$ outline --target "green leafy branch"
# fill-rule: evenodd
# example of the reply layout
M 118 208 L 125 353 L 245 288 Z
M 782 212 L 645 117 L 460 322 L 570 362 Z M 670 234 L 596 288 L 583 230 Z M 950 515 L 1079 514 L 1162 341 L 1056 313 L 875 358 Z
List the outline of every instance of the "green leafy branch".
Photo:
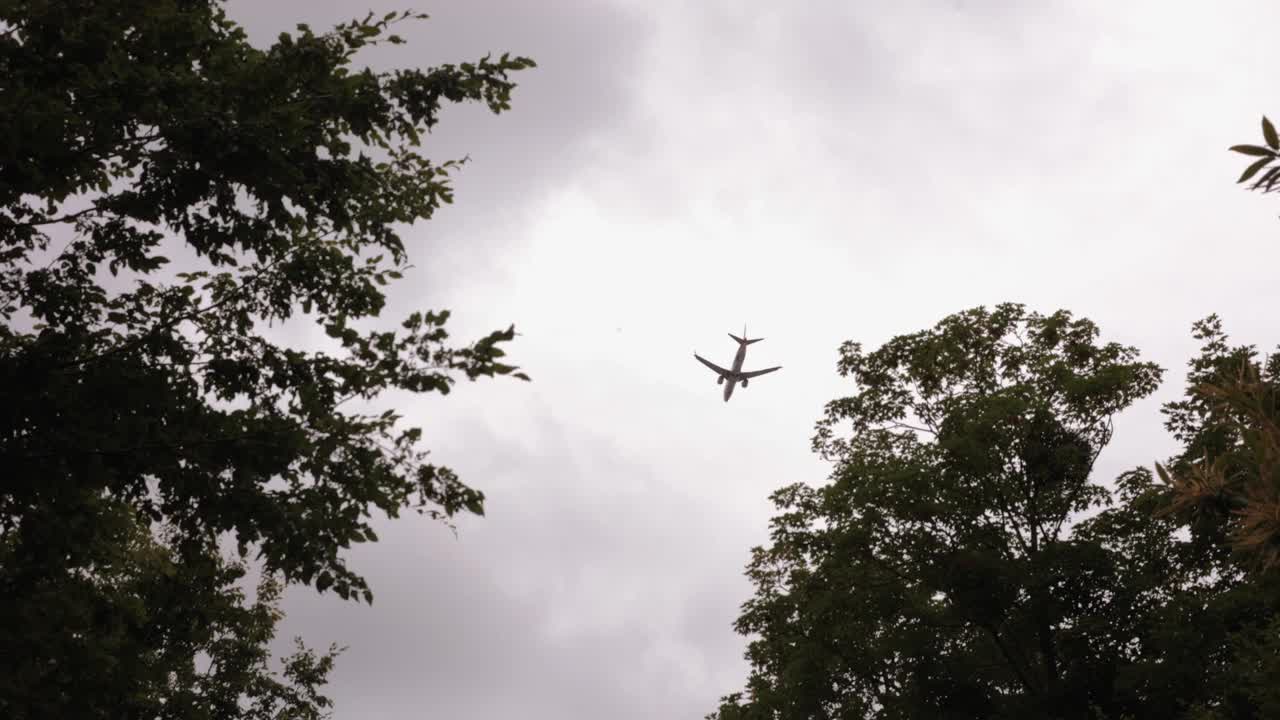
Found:
M 1264 116 L 1261 121 L 1265 146 L 1253 145 L 1234 145 L 1229 150 L 1243 154 L 1259 158 L 1246 168 L 1237 182 L 1244 183 L 1255 177 L 1265 168 L 1266 172 L 1257 178 L 1250 187 L 1251 190 L 1272 191 L 1280 180 L 1280 163 L 1275 163 L 1280 156 L 1280 135 L 1270 120 Z

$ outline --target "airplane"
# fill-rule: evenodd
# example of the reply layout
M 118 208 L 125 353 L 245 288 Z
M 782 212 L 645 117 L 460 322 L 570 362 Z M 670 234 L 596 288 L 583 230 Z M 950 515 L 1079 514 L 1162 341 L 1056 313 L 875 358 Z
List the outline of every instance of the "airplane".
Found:
M 732 369 L 722 368 L 694 353 L 694 357 L 703 364 L 718 374 L 717 384 L 725 384 L 723 396 L 725 403 L 729 400 L 737 383 L 740 381 L 745 390 L 749 379 L 778 370 L 781 366 L 774 367 L 762 370 L 743 372 L 742 367 L 746 354 L 747 346 L 765 338 L 747 339 L 744 324 L 743 337 L 739 337 L 729 333 L 730 337 L 739 343 L 739 347 L 734 359 Z

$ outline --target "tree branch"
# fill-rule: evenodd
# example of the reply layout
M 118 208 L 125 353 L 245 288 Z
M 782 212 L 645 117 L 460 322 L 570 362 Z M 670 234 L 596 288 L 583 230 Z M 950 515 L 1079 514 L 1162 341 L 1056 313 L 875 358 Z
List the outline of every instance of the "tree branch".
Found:
M 79 359 L 53 367 L 54 371 L 76 368 L 114 356 L 135 349 L 151 339 L 161 332 L 168 330 L 183 322 L 196 319 L 206 313 L 226 305 L 262 279 L 265 274 L 280 262 L 282 258 L 278 258 L 262 268 L 258 275 L 243 283 L 225 297 L 204 307 L 180 315 L 168 321 L 159 323 L 150 330 L 128 342 L 122 343 L 99 354 Z
M 987 631 L 1009 665 L 1014 671 L 1025 690 L 1030 693 L 1038 692 L 1026 674 L 1014 658 L 995 627 L 988 623 L 983 623 L 978 626 Z

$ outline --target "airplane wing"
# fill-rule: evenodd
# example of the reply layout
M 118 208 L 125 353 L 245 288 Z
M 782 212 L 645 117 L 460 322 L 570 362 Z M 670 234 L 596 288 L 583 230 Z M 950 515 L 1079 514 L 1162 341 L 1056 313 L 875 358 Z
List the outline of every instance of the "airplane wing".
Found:
M 770 368 L 761 370 L 739 373 L 739 377 L 747 379 L 753 378 L 762 375 L 781 369 L 782 365 Z
M 694 353 L 694 357 L 703 364 L 714 371 L 721 376 L 728 377 L 732 375 L 732 372 L 716 365 Z

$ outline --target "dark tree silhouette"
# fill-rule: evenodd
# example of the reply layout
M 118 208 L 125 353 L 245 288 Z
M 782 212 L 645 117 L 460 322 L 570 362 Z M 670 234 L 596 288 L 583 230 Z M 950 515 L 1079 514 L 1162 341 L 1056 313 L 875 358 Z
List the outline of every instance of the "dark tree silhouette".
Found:
M 930 330 L 894 338 L 872 353 L 850 342 L 841 347 L 840 372 L 857 382 L 856 394 L 830 402 L 813 444 L 835 466 L 828 485 L 795 484 L 778 490 L 770 545 L 755 549 L 747 573 L 756 587 L 736 626 L 751 638 L 747 656 L 752 668 L 745 692 L 727 696 L 713 718 L 734 719 L 898 718 L 1265 718 L 1277 707 L 1278 642 L 1280 595 L 1259 587 L 1194 543 L 1180 542 L 1174 520 L 1155 517 L 1163 497 L 1150 472 L 1139 468 L 1121 475 L 1113 492 L 1090 478 L 1093 462 L 1112 436 L 1111 416 L 1155 389 L 1162 372 L 1128 347 L 1098 341 L 1095 324 L 1061 311 L 1045 316 L 1009 304 L 951 315 Z
M 437 517 L 482 510 L 483 495 L 426 458 L 417 429 L 401 427 L 395 412 L 356 412 L 345 401 L 375 403 L 386 390 L 445 393 L 458 377 L 523 375 L 500 361 L 510 328 L 461 347 L 448 344 L 445 312 L 415 312 L 394 332 L 361 327 L 384 308 L 383 285 L 399 277 L 410 256 L 397 231 L 451 201 L 449 174 L 457 162 L 433 163 L 418 151 L 444 103 L 481 102 L 497 113 L 506 109 L 514 85 L 507 76 L 534 63 L 508 55 L 455 65 L 377 73 L 352 64 L 362 46 L 403 40 L 389 32 L 412 13 L 365 17 L 319 35 L 303 25 L 260 50 L 214 1 L 64 2 L 17 0 L 0 6 L 0 270 L 0 714 L 6 718 L 91 717 L 312 717 L 328 703 L 317 691 L 333 659 L 304 651 L 287 662 L 282 676 L 269 671 L 265 649 L 279 615 L 273 607 L 282 583 L 299 583 L 372 602 L 371 590 L 343 560 L 349 544 L 376 540 L 368 521 L 375 509 L 393 516 L 408 508 Z M 306 351 L 270 342 L 258 330 L 293 318 L 317 322 L 332 341 L 327 351 Z M 249 553 L 258 555 L 267 577 L 253 600 L 235 588 Z M 239 543 L 240 559 L 221 557 L 217 542 L 228 537 Z M 160 251 L 188 258 L 172 273 Z

